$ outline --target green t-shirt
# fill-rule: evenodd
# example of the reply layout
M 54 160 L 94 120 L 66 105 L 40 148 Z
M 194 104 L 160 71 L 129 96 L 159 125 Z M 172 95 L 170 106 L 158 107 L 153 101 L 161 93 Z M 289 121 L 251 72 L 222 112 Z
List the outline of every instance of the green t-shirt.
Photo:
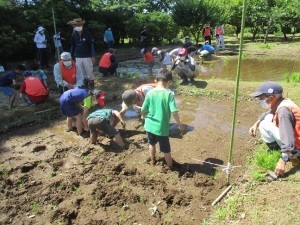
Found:
M 175 101 L 173 93 L 169 90 L 165 89 L 158 89 L 154 88 L 147 93 L 146 98 L 142 106 L 142 110 L 148 112 L 145 117 L 145 130 L 159 136 L 169 136 L 169 124 L 172 113 L 178 111 Z
M 108 121 L 110 121 L 110 120 L 112 113 L 112 109 L 99 109 L 101 110 L 97 110 L 89 115 L 87 118 L 87 120 L 91 118 L 100 117 Z
M 84 105 L 85 108 L 86 106 L 89 110 L 92 106 L 93 108 L 95 105 L 92 100 L 92 96 L 90 96 L 86 97 L 83 101 Z

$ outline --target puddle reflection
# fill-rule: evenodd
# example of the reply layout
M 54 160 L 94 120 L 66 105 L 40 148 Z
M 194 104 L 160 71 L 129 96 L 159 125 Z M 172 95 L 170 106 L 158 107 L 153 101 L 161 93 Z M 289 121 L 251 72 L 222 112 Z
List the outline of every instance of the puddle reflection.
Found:
M 260 57 L 256 58 L 249 58 L 243 59 L 241 66 L 241 75 L 240 79 L 243 81 L 263 81 L 268 79 L 272 79 L 276 80 L 284 77 L 284 74 L 288 73 L 299 72 L 300 70 L 300 66 L 299 59 L 291 58 L 269 58 Z M 199 59 L 195 57 L 200 73 L 199 77 L 206 79 L 214 78 L 219 78 L 232 80 L 236 80 L 236 75 L 238 59 L 236 58 L 223 57 L 219 57 L 218 59 L 210 61 L 205 61 L 205 63 L 201 64 Z M 138 73 L 141 77 L 148 76 L 147 65 L 143 61 L 143 59 L 133 59 L 135 60 L 130 60 L 119 63 L 118 71 L 122 76 L 122 73 Z M 155 63 L 153 70 L 153 74 L 157 73 L 162 67 L 160 63 Z

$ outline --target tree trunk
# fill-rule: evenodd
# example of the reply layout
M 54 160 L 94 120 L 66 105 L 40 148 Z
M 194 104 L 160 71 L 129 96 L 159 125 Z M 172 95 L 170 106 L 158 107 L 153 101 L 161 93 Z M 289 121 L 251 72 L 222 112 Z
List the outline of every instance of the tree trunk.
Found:
M 273 20 L 271 15 L 268 23 L 268 27 L 267 27 L 264 39 L 264 44 L 268 43 L 267 42 L 268 35 L 270 27 L 271 27 L 272 21 Z
M 255 35 L 256 36 L 258 28 L 257 30 L 257 27 L 253 33 L 251 41 L 252 39 L 252 43 L 255 39 Z

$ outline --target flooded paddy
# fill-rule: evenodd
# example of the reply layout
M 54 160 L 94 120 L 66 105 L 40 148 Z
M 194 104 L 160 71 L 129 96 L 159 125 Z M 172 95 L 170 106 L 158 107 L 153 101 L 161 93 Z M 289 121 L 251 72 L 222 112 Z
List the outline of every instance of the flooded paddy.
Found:
M 258 57 L 256 58 L 247 58 L 243 59 L 241 66 L 241 72 L 240 81 L 263 81 L 268 79 L 272 79 L 276 80 L 284 78 L 284 75 L 287 73 L 300 72 L 300 60 L 296 58 L 284 58 Z M 213 60 L 201 62 L 201 60 L 198 56 L 194 58 L 197 62 L 200 73 L 198 77 L 200 79 L 205 79 L 218 78 L 231 80 L 235 80 L 236 77 L 238 60 L 237 58 L 228 57 L 224 56 L 219 57 Z M 142 59 L 138 59 L 130 60 L 119 63 L 118 71 L 121 77 L 125 73 L 130 73 L 132 74 L 137 73 L 140 77 L 148 76 L 147 66 Z M 161 68 L 161 64 L 157 61 L 153 69 L 154 74 Z

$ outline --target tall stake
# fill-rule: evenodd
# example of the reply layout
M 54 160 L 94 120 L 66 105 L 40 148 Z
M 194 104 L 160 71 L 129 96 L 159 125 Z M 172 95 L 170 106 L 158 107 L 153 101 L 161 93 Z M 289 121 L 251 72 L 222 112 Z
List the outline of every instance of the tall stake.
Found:
M 240 72 L 241 68 L 242 56 L 243 43 L 244 33 L 245 20 L 246 4 L 246 0 L 243 0 L 243 8 L 242 15 L 241 28 L 241 32 L 239 48 L 239 54 L 237 70 L 236 82 L 235 95 L 234 108 L 232 124 L 231 137 L 230 145 L 230 149 L 228 158 L 227 177 L 227 183 L 230 184 L 230 176 L 231 164 L 233 148 L 234 138 L 235 127 L 236 119 L 237 104 L 239 89 Z
M 52 12 L 53 22 L 54 28 L 55 38 L 57 34 L 56 25 L 54 13 L 54 10 L 52 6 Z M 59 52 L 59 48 L 57 45 L 56 49 L 56 53 L 55 53 L 57 56 L 58 62 L 60 58 Z M 63 91 L 64 93 L 64 89 L 63 78 L 62 80 L 62 85 L 61 83 Z M 55 40 L 54 41 L 55 43 Z

